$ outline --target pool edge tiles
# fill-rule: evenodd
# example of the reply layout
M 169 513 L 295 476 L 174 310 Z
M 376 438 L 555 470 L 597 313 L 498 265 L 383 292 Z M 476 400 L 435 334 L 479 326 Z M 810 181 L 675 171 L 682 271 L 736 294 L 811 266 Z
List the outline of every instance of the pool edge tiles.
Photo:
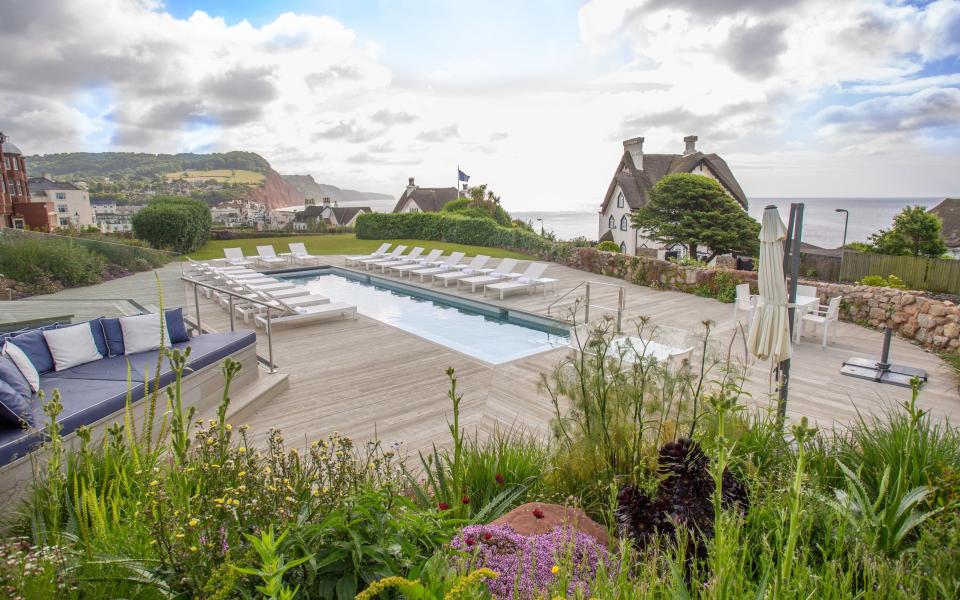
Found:
M 565 323 L 545 317 L 427 289 L 393 280 L 333 267 L 285 270 L 274 275 L 287 279 L 295 279 L 336 301 L 346 301 L 357 305 L 360 314 L 490 364 L 502 364 L 566 346 L 569 342 L 569 328 Z

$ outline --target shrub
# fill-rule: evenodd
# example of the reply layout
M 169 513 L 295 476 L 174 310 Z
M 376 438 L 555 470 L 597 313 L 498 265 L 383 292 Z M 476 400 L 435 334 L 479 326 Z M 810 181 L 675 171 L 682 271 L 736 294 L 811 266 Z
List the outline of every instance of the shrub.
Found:
M 563 258 L 570 253 L 572 245 L 554 243 L 526 229 L 501 226 L 489 218 L 479 218 L 446 213 L 429 212 L 425 213 L 369 213 L 358 216 L 355 232 L 358 239 L 413 239 L 429 241 L 440 241 L 470 245 L 497 247 L 537 255 L 548 260 Z
M 620 249 L 619 245 L 612 241 L 604 241 L 599 243 L 595 248 L 600 251 L 610 252 L 614 252 L 619 253 Z
M 713 298 L 725 303 L 732 303 L 736 298 L 736 287 L 738 282 L 731 273 L 721 271 L 714 271 L 711 277 L 706 281 L 698 285 L 694 288 L 694 293 L 699 296 Z
M 862 278 L 859 284 L 875 287 L 885 287 L 897 289 L 907 289 L 907 285 L 898 277 L 892 274 L 885 279 L 881 276 L 875 275 L 869 275 Z
M 179 253 L 188 253 L 201 247 L 209 239 L 212 220 L 210 210 L 202 201 L 185 197 L 158 197 L 134 215 L 132 222 L 134 235 L 158 249 L 170 249 Z
M 69 287 L 95 284 L 101 281 L 105 263 L 103 256 L 88 249 L 82 244 L 72 239 L 50 236 L 44 236 L 40 238 L 21 236 L 0 237 L 0 270 L 5 276 L 31 285 L 42 283 L 51 277 Z
M 509 213 L 498 204 L 491 200 L 479 200 L 463 197 L 445 204 L 441 210 L 442 213 L 459 214 L 463 216 L 488 219 L 492 219 L 498 224 L 505 227 L 509 227 L 513 226 L 513 221 Z

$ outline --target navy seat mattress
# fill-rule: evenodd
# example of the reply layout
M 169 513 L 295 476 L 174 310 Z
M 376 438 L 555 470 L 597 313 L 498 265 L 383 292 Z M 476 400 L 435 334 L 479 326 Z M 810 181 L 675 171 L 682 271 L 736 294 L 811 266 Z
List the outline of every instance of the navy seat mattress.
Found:
M 133 402 L 142 399 L 145 390 L 144 379 L 149 374 L 150 385 L 154 385 L 159 350 L 122 356 L 109 357 L 60 372 L 50 372 L 41 376 L 41 388 L 47 401 L 51 398 L 53 390 L 59 389 L 64 409 L 57 419 L 63 436 L 83 425 L 89 425 L 123 409 L 129 392 Z M 184 376 L 220 361 L 228 356 L 256 343 L 256 335 L 253 331 L 202 334 L 184 342 L 173 344 L 172 348 L 191 348 Z M 0 429 L 0 467 L 36 448 L 45 439 L 45 425 L 48 419 L 44 413 L 38 396 L 33 396 L 34 421 L 43 428 L 38 430 Z M 160 386 L 167 386 L 176 378 L 166 358 L 161 361 Z M 165 395 L 159 401 L 166 403 Z

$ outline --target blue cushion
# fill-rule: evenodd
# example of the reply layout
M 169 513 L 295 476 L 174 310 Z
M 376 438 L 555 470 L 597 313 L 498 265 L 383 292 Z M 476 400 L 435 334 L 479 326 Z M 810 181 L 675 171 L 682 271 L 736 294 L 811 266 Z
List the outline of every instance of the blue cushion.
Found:
M 24 397 L 4 381 L 0 381 L 0 426 L 22 428 L 24 424 L 33 426 L 33 416 L 31 407 L 28 398 Z
M 5 356 L 0 356 L 0 380 L 8 385 L 21 395 L 28 398 L 32 395 L 32 391 L 26 379 L 11 359 Z
M 87 323 L 89 323 L 97 350 L 103 357 L 109 356 L 109 349 L 101 322 L 101 319 L 93 319 Z
M 165 315 L 167 330 L 170 338 L 167 343 L 171 344 L 186 342 L 190 340 L 184 321 L 182 308 L 165 310 Z
M 38 373 L 42 374 L 54 370 L 54 361 L 41 330 L 35 329 L 17 335 L 7 341 L 13 343 L 24 352 L 36 369 Z
M 108 348 L 110 356 L 120 356 L 124 355 L 124 348 L 123 333 L 118 318 L 101 318 L 100 321 Z
M 158 350 L 104 359 L 62 371 L 50 373 L 41 377 L 41 388 L 49 399 L 54 389 L 60 389 L 64 408 L 58 419 L 63 436 L 73 432 L 81 425 L 93 423 L 102 418 L 116 413 L 124 408 L 127 395 L 126 372 L 128 361 L 131 367 L 132 387 L 131 393 L 134 401 L 140 400 L 144 393 L 143 377 L 145 372 L 154 373 Z M 175 348 L 192 348 L 185 378 L 191 372 L 216 363 L 227 356 L 256 344 L 256 334 L 252 330 L 200 335 L 187 342 L 174 344 Z M 9 463 L 39 446 L 44 440 L 44 431 L 25 431 L 13 428 L 0 428 L 0 466 Z M 43 412 L 39 398 L 36 394 L 30 401 L 35 423 L 46 424 L 47 419 Z M 162 360 L 160 386 L 172 383 L 174 376 L 167 360 Z M 105 328 L 109 340 L 109 329 Z

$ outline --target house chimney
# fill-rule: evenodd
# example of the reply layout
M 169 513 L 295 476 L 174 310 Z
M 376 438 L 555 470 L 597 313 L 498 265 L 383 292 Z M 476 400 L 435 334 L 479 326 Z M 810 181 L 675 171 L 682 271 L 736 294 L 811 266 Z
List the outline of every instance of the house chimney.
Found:
M 305 207 L 308 206 L 312 206 L 316 205 L 316 202 L 314 198 L 305 198 L 304 203 Z
M 694 135 L 690 135 L 685 137 L 684 138 L 685 146 L 684 155 L 688 155 L 697 152 L 696 147 L 696 142 L 698 141 L 698 137 Z
M 643 149 L 644 137 L 634 137 L 636 138 L 628 139 L 623 141 L 623 147 L 630 155 L 636 168 L 639 170 L 643 170 Z
M 408 190 L 413 189 L 417 187 L 415 183 L 414 177 L 409 177 L 408 180 L 408 184 L 407 188 Z

